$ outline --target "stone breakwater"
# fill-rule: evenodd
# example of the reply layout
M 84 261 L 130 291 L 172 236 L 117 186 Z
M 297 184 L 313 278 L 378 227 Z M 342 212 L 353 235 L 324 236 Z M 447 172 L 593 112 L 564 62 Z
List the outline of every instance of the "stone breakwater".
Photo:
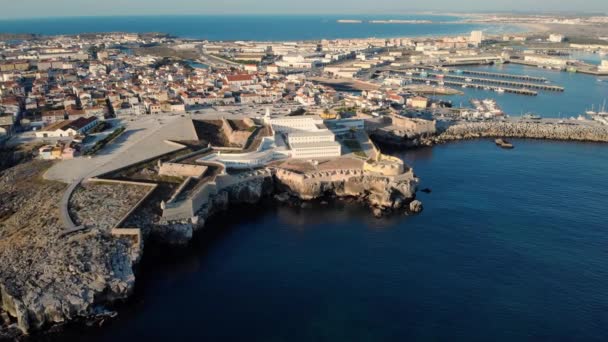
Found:
M 539 139 L 596 142 L 608 142 L 608 126 L 591 125 L 581 124 L 556 124 L 521 122 L 481 122 L 477 123 L 463 123 L 451 126 L 437 136 L 432 138 L 431 141 L 438 143 L 445 141 L 468 139 L 483 137 L 497 137 L 520 138 Z
M 540 122 L 463 122 L 454 124 L 440 130 L 435 134 L 417 134 L 413 132 L 378 130 L 371 135 L 373 139 L 383 144 L 406 148 L 410 147 L 429 146 L 451 141 L 481 138 L 521 138 L 589 142 L 608 142 L 608 127 L 594 124 L 573 122 L 569 124 L 564 124 Z
M 301 173 L 280 169 L 272 172 L 264 173 L 258 177 L 252 177 L 224 188 L 211 195 L 192 218 L 169 221 L 155 227 L 154 234 L 163 241 L 172 244 L 184 244 L 191 240 L 195 232 L 203 228 L 207 219 L 219 211 L 227 210 L 231 204 L 254 204 L 266 197 L 275 196 L 280 202 L 297 201 L 308 201 L 317 199 L 333 197 L 338 198 L 354 198 L 370 206 L 376 216 L 393 211 L 418 212 L 422 210 L 421 202 L 416 201 L 415 205 L 409 205 L 415 201 L 418 181 L 412 170 L 397 176 L 386 176 L 367 172 L 360 170 L 340 170 L 312 173 Z

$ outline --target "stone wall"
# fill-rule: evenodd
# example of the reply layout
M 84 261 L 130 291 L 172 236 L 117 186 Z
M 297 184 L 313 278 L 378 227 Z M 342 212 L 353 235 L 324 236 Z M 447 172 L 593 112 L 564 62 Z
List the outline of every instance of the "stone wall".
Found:
M 240 146 L 245 146 L 248 140 L 252 133 L 247 130 L 236 130 L 233 126 L 229 121 L 222 117 L 222 129 L 231 144 L 234 144 Z M 252 127 L 254 123 L 251 119 L 242 121 L 249 127 Z
M 407 131 L 417 135 L 434 134 L 437 132 L 436 126 L 436 121 L 432 121 L 420 119 L 411 118 L 395 115 L 391 115 L 390 119 L 394 129 Z
M 189 177 L 200 178 L 207 171 L 208 167 L 203 165 L 186 164 L 174 163 L 160 163 L 159 171 L 159 175 L 163 176 L 180 177 Z
M 219 192 L 231 187 L 241 184 L 253 181 L 257 179 L 268 178 L 272 176 L 270 170 L 259 170 L 237 175 L 218 175 L 215 180 L 204 184 L 194 191 L 190 197 L 182 201 L 170 201 L 163 205 L 163 221 L 169 221 L 186 220 L 194 217 L 199 210 L 204 206 L 209 203 L 213 196 L 216 196 Z
M 396 176 L 405 173 L 405 166 L 402 160 L 394 157 L 382 155 L 380 154 L 377 161 L 369 161 L 365 162 L 364 167 L 365 172 L 377 173 L 386 176 Z

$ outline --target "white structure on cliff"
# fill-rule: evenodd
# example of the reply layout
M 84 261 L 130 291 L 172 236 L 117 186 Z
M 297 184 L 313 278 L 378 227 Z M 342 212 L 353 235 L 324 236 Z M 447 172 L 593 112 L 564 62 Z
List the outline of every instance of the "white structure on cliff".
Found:
M 299 116 L 293 117 L 285 116 L 272 118 L 268 110 L 264 118 L 264 124 L 271 126 L 272 135 L 264 138 L 256 151 L 245 153 L 227 153 L 217 152 L 201 158 L 201 161 L 210 161 L 222 163 L 228 168 L 239 169 L 246 169 L 262 167 L 273 161 L 290 158 L 303 159 L 328 159 L 342 156 L 341 145 L 335 141 L 335 134 L 326 127 L 321 118 L 314 116 Z
M 289 146 L 291 158 L 308 159 L 333 158 L 341 156 L 341 145 L 335 141 L 335 135 L 324 124 L 322 119 L 316 116 L 303 116 L 272 118 L 267 111 L 265 118 L 265 122 L 271 126 L 275 134 L 285 138 Z

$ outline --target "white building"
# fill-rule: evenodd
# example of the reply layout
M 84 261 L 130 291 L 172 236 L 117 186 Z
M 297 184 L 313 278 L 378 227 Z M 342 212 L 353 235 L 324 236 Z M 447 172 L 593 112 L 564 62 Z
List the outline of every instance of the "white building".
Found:
M 602 60 L 601 64 L 598 68 L 599 71 L 602 72 L 608 72 L 608 60 Z
M 82 117 L 72 121 L 67 120 L 67 121 L 58 122 L 50 125 L 35 133 L 37 138 L 50 138 L 71 137 L 75 136 L 79 134 L 84 134 L 97 125 L 98 121 L 97 117 L 93 117 L 85 118 Z
M 555 67 L 563 68 L 567 66 L 567 60 L 562 58 L 550 56 L 538 55 L 527 55 L 524 57 L 524 61 L 540 65 Z
M 341 156 L 341 145 L 335 141 L 335 134 L 326 128 L 321 118 L 308 116 L 291 117 L 271 118 L 267 115 L 265 121 L 269 122 L 276 134 L 286 135 L 290 150 L 290 154 L 292 158 L 306 159 L 327 158 L 333 158 Z
M 549 42 L 558 43 L 564 42 L 565 38 L 563 35 L 557 34 L 551 34 L 549 37 Z
M 469 43 L 477 45 L 480 45 L 483 41 L 483 31 L 472 31 L 470 35 L 469 42 Z

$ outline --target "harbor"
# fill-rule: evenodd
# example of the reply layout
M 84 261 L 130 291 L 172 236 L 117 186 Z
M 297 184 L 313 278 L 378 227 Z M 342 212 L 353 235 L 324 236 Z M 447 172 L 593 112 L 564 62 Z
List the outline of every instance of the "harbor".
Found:
M 543 77 L 536 77 L 527 75 L 507 74 L 505 73 L 489 72 L 470 70 L 450 69 L 446 70 L 451 73 L 468 75 L 481 76 L 495 78 L 502 78 L 522 80 L 532 82 L 537 82 L 542 83 L 547 82 L 547 78 Z
M 538 92 L 529 89 L 517 88 L 502 87 L 466 82 L 426 78 L 409 76 L 405 78 L 412 81 L 412 82 L 425 83 L 440 85 L 444 85 L 455 86 L 463 88 L 472 88 L 484 90 L 489 91 L 493 91 L 499 93 L 510 93 L 519 95 L 532 96 L 537 96 Z
M 463 81 L 466 83 L 489 84 L 512 87 L 518 87 L 526 89 L 535 89 L 547 91 L 563 92 L 565 89 L 562 87 L 553 85 L 523 82 L 510 81 L 504 80 L 485 78 L 463 76 L 443 74 L 437 73 L 427 73 L 428 76 L 437 78 L 450 79 L 459 81 Z M 421 76 L 425 73 L 419 72 L 415 72 L 412 74 Z

